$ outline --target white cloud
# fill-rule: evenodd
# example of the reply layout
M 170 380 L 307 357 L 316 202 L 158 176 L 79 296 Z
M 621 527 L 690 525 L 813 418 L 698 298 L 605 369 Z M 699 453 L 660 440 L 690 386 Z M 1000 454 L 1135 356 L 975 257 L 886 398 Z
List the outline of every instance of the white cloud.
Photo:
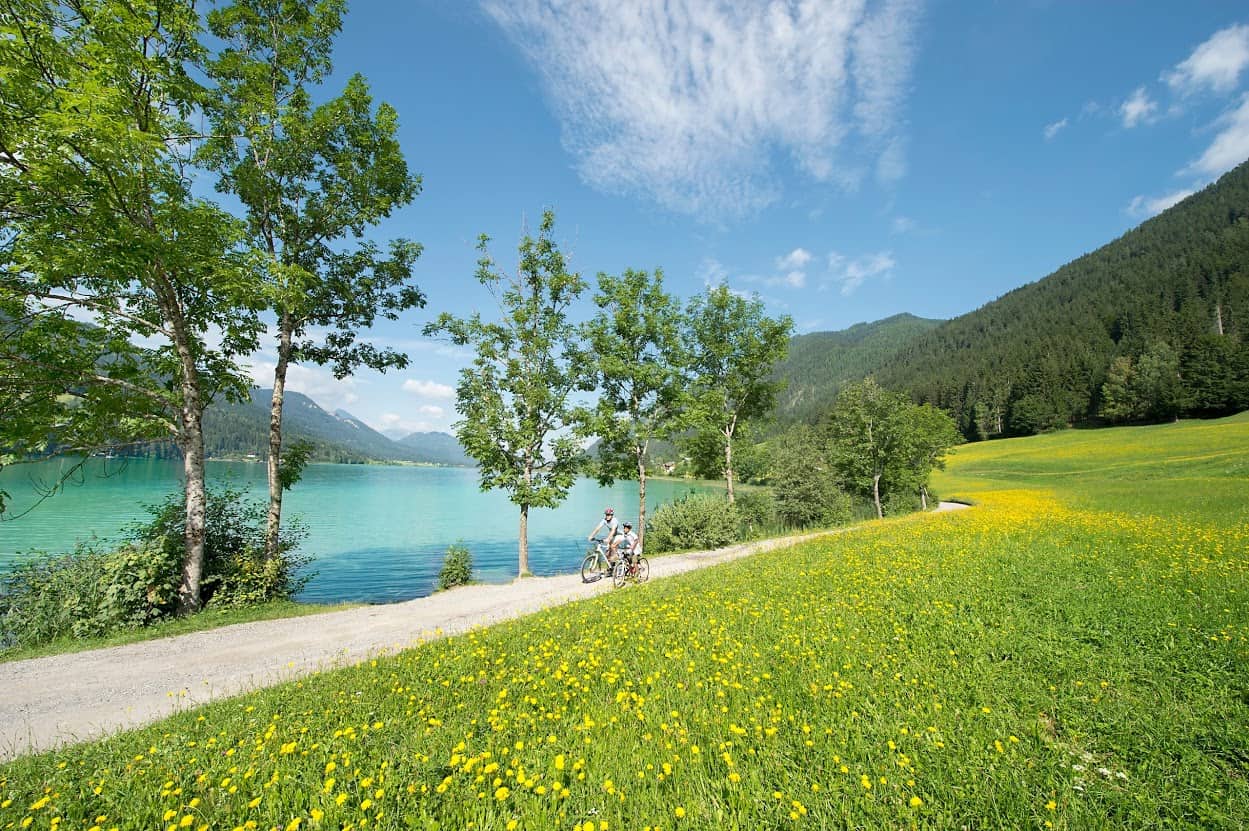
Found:
M 888 185 L 900 181 L 906 174 L 907 166 L 903 143 L 899 139 L 892 140 L 877 159 L 876 168 L 877 179 L 881 184 Z
M 1191 55 L 1172 70 L 1162 76 L 1172 89 L 1185 94 L 1206 90 L 1218 93 L 1229 93 L 1236 88 L 1241 74 L 1249 64 L 1249 24 L 1237 24 L 1218 31 L 1195 49 Z
M 451 386 L 427 380 L 408 379 L 403 382 L 402 389 L 407 392 L 413 393 L 420 396 L 440 400 L 449 400 L 454 398 L 456 394 L 455 389 Z
M 1249 158 L 1249 94 L 1245 94 L 1237 108 L 1223 115 L 1218 122 L 1222 129 L 1211 144 L 1200 157 L 1185 168 L 1181 173 L 1196 173 L 1211 177 L 1218 176 Z
M 904 216 L 897 216 L 891 221 L 891 234 L 904 234 L 914 230 L 917 226 L 916 222 L 912 219 Z
M 446 412 L 444 408 L 436 405 L 422 405 L 417 407 L 417 412 L 423 415 L 426 415 L 434 417 L 442 417 Z
M 1141 218 L 1151 217 L 1171 207 L 1194 193 L 1193 189 L 1183 189 L 1157 197 L 1147 197 L 1143 195 L 1139 195 L 1133 198 L 1127 208 L 1127 212 L 1133 216 Z
M 395 413 L 388 412 L 381 414 L 378 425 L 370 425 L 382 431 L 401 432 L 405 434 L 410 434 L 416 432 L 447 432 L 451 429 L 443 420 L 409 419 Z
M 803 269 L 812 260 L 812 254 L 808 251 L 800 247 L 787 254 L 776 259 L 776 265 L 777 269 L 782 270 Z
M 1061 131 L 1068 126 L 1069 120 L 1065 117 L 1058 121 L 1046 125 L 1043 131 L 1045 139 L 1049 141 L 1053 140 L 1057 135 Z
M 351 376 L 337 380 L 329 370 L 313 365 L 291 364 L 287 368 L 285 387 L 287 391 L 298 392 L 310 397 L 320 406 L 329 412 L 348 408 L 360 401 L 357 379 Z M 249 370 L 254 383 L 261 388 L 272 388 L 276 363 L 260 353 L 253 355 Z
M 830 253 L 828 262 L 832 283 L 839 286 L 840 293 L 845 296 L 852 294 L 867 280 L 878 277 L 887 278 L 897 264 L 890 251 L 866 255 L 850 260 L 835 252 Z
M 1123 124 L 1126 128 L 1133 128 L 1142 122 L 1149 122 L 1157 111 L 1157 104 L 1150 99 L 1143 86 L 1136 89 L 1129 98 L 1121 106 L 1119 111 L 1122 118 Z
M 642 195 L 676 211 L 712 218 L 752 212 L 780 197 L 777 161 L 786 159 L 816 182 L 843 182 L 857 177 L 864 160 L 879 157 L 881 178 L 898 175 L 906 168 L 897 136 L 899 110 L 910 85 L 920 0 L 785 0 L 742 2 L 727 0 L 598 0 L 481 0 L 483 6 L 541 73 L 551 103 L 562 123 L 564 144 L 576 158 L 580 176 L 591 185 L 607 192 Z
M 706 287 L 712 287 L 721 285 L 727 282 L 728 270 L 723 264 L 713 258 L 706 258 L 700 264 L 696 272 L 697 279 Z

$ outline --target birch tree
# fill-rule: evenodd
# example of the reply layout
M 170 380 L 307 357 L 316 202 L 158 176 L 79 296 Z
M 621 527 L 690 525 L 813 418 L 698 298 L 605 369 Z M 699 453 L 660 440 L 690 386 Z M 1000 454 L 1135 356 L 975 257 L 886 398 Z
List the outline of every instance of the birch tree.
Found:
M 259 323 L 251 304 L 250 269 L 239 253 L 239 224 L 215 206 L 193 196 L 189 151 L 196 138 L 187 117 L 204 103 L 204 91 L 187 69 L 202 60 L 199 16 L 191 1 L 163 0 L 134 4 L 117 0 L 0 0 L 0 72 L 5 90 L 0 113 L 0 259 L 0 364 L 4 382 L 0 442 L 10 456 L 87 450 L 103 445 L 164 436 L 174 440 L 182 452 L 185 477 L 185 551 L 178 594 L 181 613 L 199 609 L 205 533 L 203 411 L 216 394 L 246 395 L 248 383 L 233 359 L 254 350 Z
M 757 297 L 746 299 L 722 285 L 709 289 L 689 303 L 685 319 L 684 340 L 689 359 L 689 377 L 686 419 L 704 441 L 714 441 L 723 455 L 728 502 L 734 502 L 734 441 L 746 420 L 764 416 L 771 410 L 782 383 L 772 379 L 773 366 L 785 357 L 793 326 L 790 317 L 770 318 L 765 315 L 763 304 Z
M 312 97 L 330 72 L 333 40 L 340 30 L 346 3 L 336 0 L 307 3 L 294 0 L 237 0 L 208 14 L 208 26 L 223 45 L 208 67 L 215 89 L 209 108 L 214 131 L 200 158 L 219 175 L 218 190 L 236 196 L 245 207 L 249 240 L 262 254 L 261 297 L 276 319 L 276 354 L 271 401 L 268 464 L 269 504 L 265 547 L 270 558 L 279 552 L 283 486 L 282 421 L 287 371 L 292 363 L 307 362 L 330 366 L 338 379 L 364 366 L 381 371 L 408 365 L 405 353 L 377 347 L 358 336 L 379 316 L 394 320 L 404 310 L 424 305 L 424 296 L 410 280 L 421 246 L 404 238 L 391 241 L 385 251 L 363 234 L 417 196 L 421 179 L 409 173 L 397 139 L 397 112 L 385 103 L 374 107 L 365 78 L 352 75 L 342 93 L 314 107 Z
M 495 300 L 500 315 L 496 321 L 484 319 L 478 311 L 463 319 L 444 312 L 424 330 L 427 335 L 446 334 L 454 344 L 472 348 L 476 353 L 470 366 L 462 370 L 457 388 L 457 410 L 462 417 L 455 425 L 456 434 L 467 453 L 479 463 L 481 490 L 504 489 L 519 510 L 518 575 L 529 575 L 528 522 L 531 507 L 556 507 L 566 496 L 582 465 L 582 452 L 577 433 L 580 427 L 572 400 L 573 392 L 593 388 L 584 368 L 587 359 L 574 326 L 568 319 L 568 309 L 587 287 L 579 274 L 569 272 L 565 258 L 554 240 L 554 214 L 546 210 L 536 238 L 525 234 L 519 245 L 519 261 L 514 275 L 506 275 L 489 253 L 489 237 L 481 235 L 478 246 L 480 254 L 476 278 Z

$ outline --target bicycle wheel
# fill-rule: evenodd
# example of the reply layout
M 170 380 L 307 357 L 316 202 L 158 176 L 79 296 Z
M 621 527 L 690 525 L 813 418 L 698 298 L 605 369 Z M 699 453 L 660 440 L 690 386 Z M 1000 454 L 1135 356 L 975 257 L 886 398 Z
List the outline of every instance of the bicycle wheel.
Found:
M 612 573 L 613 583 L 616 588 L 623 587 L 628 579 L 628 567 L 623 557 L 615 563 Z
M 596 552 L 592 551 L 585 556 L 582 562 L 580 572 L 583 583 L 595 582 L 604 576 L 604 569 L 602 561 Z
M 649 577 L 649 562 L 644 556 L 638 560 L 635 576 L 636 582 L 640 584 L 646 582 Z

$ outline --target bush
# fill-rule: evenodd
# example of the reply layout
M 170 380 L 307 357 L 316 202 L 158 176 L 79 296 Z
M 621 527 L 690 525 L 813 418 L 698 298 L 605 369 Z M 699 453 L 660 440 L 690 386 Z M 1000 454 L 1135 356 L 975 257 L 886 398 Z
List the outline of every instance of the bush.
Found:
M 181 575 L 185 527 L 181 495 L 174 495 L 151 509 L 153 521 L 130 529 L 131 540 L 110 552 L 82 545 L 71 555 L 41 555 L 17 565 L 0 580 L 0 646 L 34 646 L 63 637 L 94 637 L 124 629 L 140 627 L 174 616 Z M 245 501 L 242 491 L 209 491 L 206 508 L 207 528 L 202 596 L 206 606 L 235 606 L 291 598 L 311 576 L 297 574 L 308 558 L 292 555 L 298 533 L 284 533 L 279 556 L 270 561 L 264 557 L 264 508 Z
M 438 587 L 444 590 L 459 585 L 467 584 L 471 581 L 472 565 L 471 553 L 468 548 L 460 543 L 450 546 L 447 550 L 443 566 L 438 579 Z
M 736 496 L 735 506 L 739 517 L 739 539 L 745 539 L 777 529 L 779 524 L 776 508 L 776 502 L 771 491 L 763 488 L 740 491 Z
M 734 505 L 727 502 L 724 497 L 709 495 L 691 495 L 675 502 L 661 506 L 649 522 L 645 538 L 646 550 L 656 553 L 678 550 L 716 548 L 738 541 L 741 524 L 739 513 Z

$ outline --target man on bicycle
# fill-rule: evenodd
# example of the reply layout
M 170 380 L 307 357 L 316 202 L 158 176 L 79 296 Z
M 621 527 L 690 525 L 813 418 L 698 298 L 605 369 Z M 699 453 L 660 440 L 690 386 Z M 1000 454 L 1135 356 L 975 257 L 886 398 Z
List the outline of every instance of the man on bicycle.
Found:
M 605 529 L 604 545 L 608 555 L 609 563 L 619 537 L 618 523 L 611 506 L 604 509 L 604 517 L 595 527 L 586 539 L 592 541 L 601 530 Z

